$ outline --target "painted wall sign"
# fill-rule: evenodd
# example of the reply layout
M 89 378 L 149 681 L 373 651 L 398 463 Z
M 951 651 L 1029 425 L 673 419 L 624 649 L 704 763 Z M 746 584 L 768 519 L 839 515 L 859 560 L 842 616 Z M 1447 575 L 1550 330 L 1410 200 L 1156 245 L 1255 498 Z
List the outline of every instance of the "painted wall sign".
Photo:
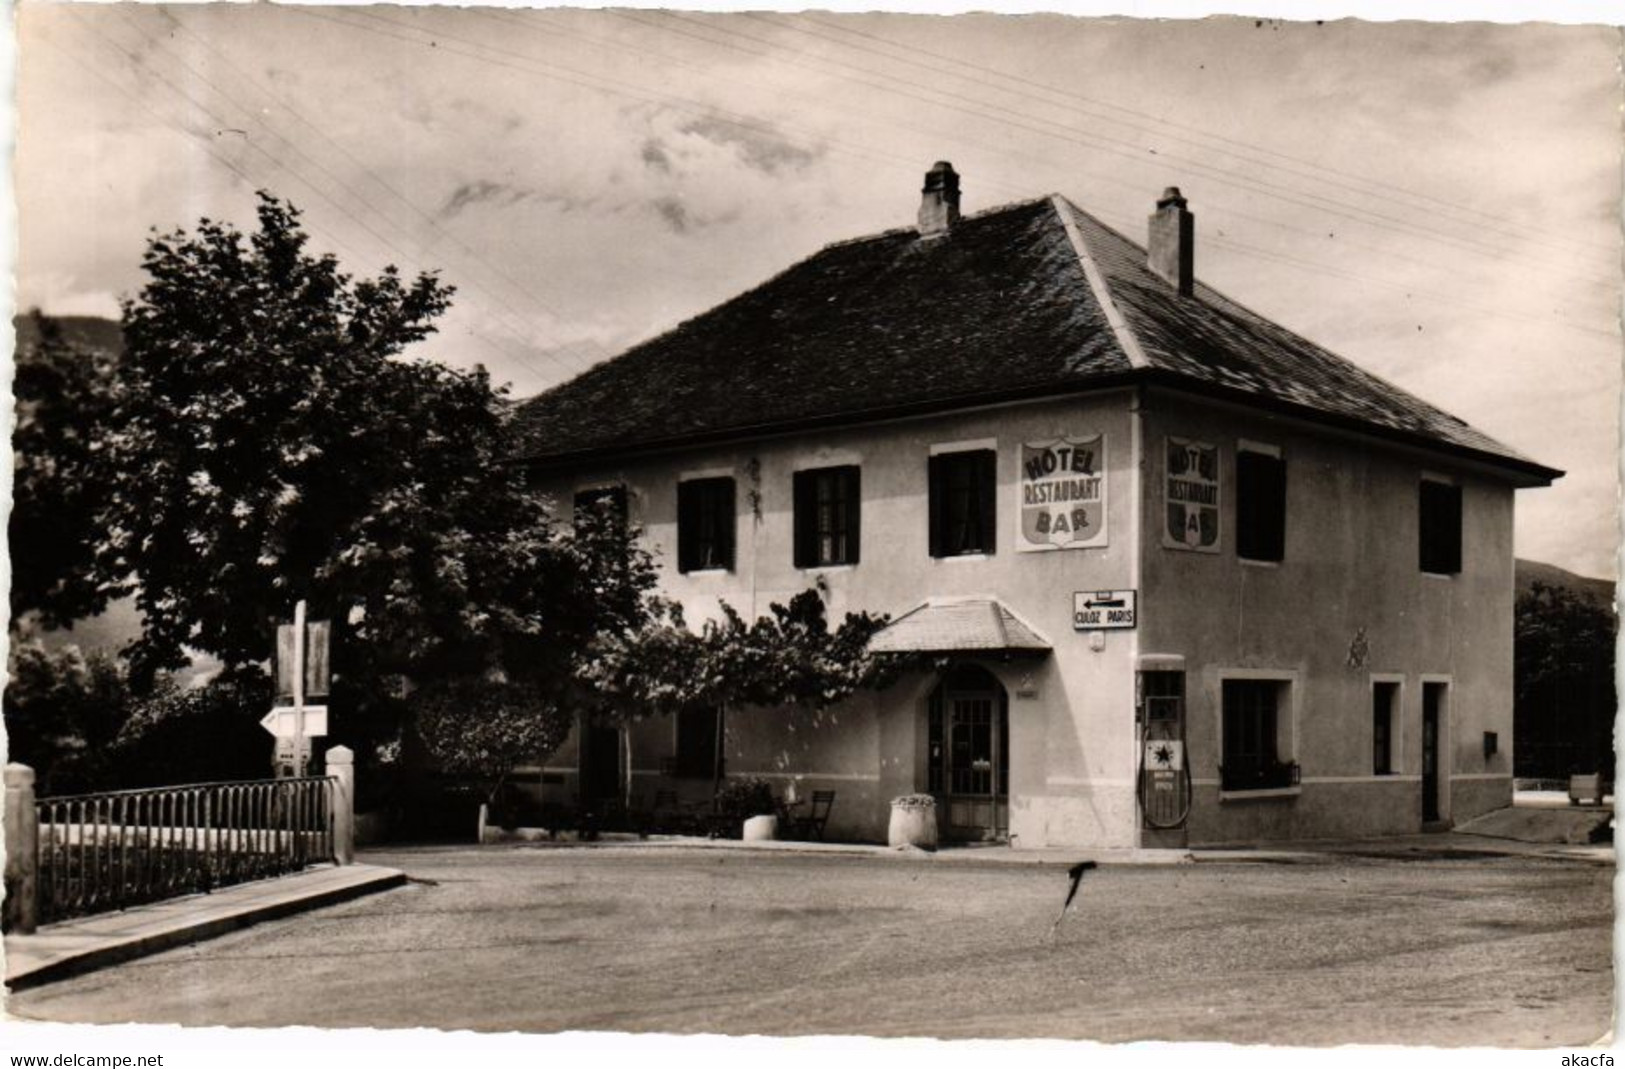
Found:
M 1168 435 L 1165 450 L 1165 522 L 1162 545 L 1171 548 L 1214 553 L 1219 552 L 1221 512 L 1218 448 L 1213 445 Z
M 1137 591 L 1133 590 L 1074 592 L 1074 629 L 1081 631 L 1095 631 L 1113 629 L 1129 629 L 1136 626 L 1136 613 Z
M 1107 543 L 1104 435 L 1082 438 L 1066 437 L 1047 442 L 1022 444 L 1018 485 L 1019 498 L 1017 547 L 1023 551 L 1104 547 Z

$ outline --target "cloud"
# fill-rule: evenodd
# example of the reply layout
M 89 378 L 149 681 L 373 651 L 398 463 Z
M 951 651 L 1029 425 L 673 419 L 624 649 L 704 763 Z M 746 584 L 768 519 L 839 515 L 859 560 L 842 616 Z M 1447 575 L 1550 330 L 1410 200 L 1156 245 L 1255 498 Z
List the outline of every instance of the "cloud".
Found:
M 650 203 L 664 223 L 677 234 L 687 233 L 692 223 L 688 210 L 678 197 L 664 196 L 656 199 Z
M 640 151 L 640 157 L 646 166 L 653 170 L 668 174 L 673 170 L 670 158 L 663 143 L 658 138 L 649 138 L 643 144 Z
M 484 180 L 477 180 L 459 185 L 436 212 L 441 219 L 453 218 L 467 208 L 476 204 L 491 203 L 511 205 L 528 197 L 528 192 L 505 184 Z
M 824 155 L 825 147 L 804 148 L 776 135 L 717 118 L 701 118 L 682 125 L 680 132 L 697 136 L 716 144 L 733 148 L 747 166 L 770 175 L 778 174 L 783 167 L 800 171 Z
M 589 206 L 596 202 L 595 197 L 549 192 L 489 180 L 481 179 L 460 183 L 437 210 L 436 215 L 443 220 L 448 220 L 477 205 L 489 204 L 498 207 L 505 207 L 525 202 L 533 202 L 552 206 L 564 212 L 575 211 Z

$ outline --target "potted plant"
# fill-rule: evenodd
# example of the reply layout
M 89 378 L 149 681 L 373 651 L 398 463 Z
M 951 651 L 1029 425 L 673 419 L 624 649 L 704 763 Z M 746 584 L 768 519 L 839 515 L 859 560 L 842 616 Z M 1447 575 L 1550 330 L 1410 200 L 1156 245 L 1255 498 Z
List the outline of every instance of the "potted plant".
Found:
M 936 848 L 938 840 L 938 827 L 936 813 L 936 799 L 931 794 L 916 793 L 895 797 L 891 803 L 891 813 L 888 831 L 888 844 L 894 848 L 907 846 L 931 850 Z

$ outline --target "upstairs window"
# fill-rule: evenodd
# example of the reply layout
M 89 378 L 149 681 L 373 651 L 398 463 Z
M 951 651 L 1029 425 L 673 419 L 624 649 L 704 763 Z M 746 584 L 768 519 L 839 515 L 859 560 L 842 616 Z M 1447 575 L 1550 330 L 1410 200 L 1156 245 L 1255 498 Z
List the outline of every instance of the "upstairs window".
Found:
M 1421 572 L 1446 575 L 1459 573 L 1461 569 L 1462 547 L 1462 502 L 1460 486 L 1425 478 L 1419 485 L 1419 563 Z
M 1236 534 L 1237 556 L 1248 560 L 1278 562 L 1284 559 L 1286 512 L 1285 464 L 1281 457 L 1268 452 L 1243 448 L 1238 451 L 1236 461 Z
M 736 522 L 734 481 L 730 476 L 683 481 L 678 484 L 678 564 L 680 572 L 732 569 L 734 565 L 734 538 Z
M 617 529 L 625 531 L 628 521 L 628 501 L 626 488 L 620 485 L 583 489 L 574 495 L 574 522 L 578 531 L 592 514 L 598 514 L 609 520 Z
M 673 771 L 679 778 L 715 779 L 718 759 L 718 709 L 712 706 L 694 709 L 681 709 L 676 715 L 676 751 Z
M 971 450 L 931 455 L 929 474 L 929 531 L 931 556 L 940 558 L 996 552 L 996 450 Z
M 860 536 L 860 469 L 855 466 L 842 466 L 795 472 L 794 479 L 794 561 L 796 567 L 805 568 L 856 564 L 859 560 Z

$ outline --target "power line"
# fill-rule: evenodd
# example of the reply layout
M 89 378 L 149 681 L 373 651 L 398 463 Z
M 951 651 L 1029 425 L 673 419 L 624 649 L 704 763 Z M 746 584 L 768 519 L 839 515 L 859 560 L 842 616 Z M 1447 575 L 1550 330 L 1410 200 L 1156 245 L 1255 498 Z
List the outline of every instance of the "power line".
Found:
M 1306 167 L 1315 172 L 1390 191 L 1459 215 L 1471 215 L 1521 230 L 1529 237 L 1555 247 L 1555 243 L 1597 250 L 1611 255 L 1616 251 L 1607 245 L 1580 239 L 1551 237 L 1535 224 L 1525 223 L 1381 180 L 1357 175 L 1259 145 L 1196 128 L 1096 97 L 1083 95 L 994 68 L 946 55 L 837 23 L 802 14 L 789 17 L 882 44 L 890 48 L 922 55 L 951 64 L 949 70 L 925 65 L 875 49 L 862 49 L 876 55 L 962 78 L 961 69 L 975 70 L 1063 98 L 1119 112 L 1139 120 L 1185 132 L 1190 138 L 1165 133 L 1158 135 L 1196 147 L 1219 151 L 1248 162 L 1263 163 L 1240 153 L 1212 147 L 1191 138 L 1202 138 Z M 857 47 L 824 34 L 815 34 L 790 22 L 746 12 L 744 16 L 850 47 Z M 1151 135 L 1150 129 L 1097 113 L 1085 112 L 1108 122 Z M 1364 196 L 1381 196 L 1335 181 L 1336 186 Z M 1315 174 L 1285 168 L 1287 172 L 1318 181 L 1326 181 Z
M 1216 182 L 1246 191 L 1260 193 L 1302 207 L 1369 225 L 1444 242 L 1470 252 L 1478 251 L 1501 259 L 1515 254 L 1482 240 L 1460 237 L 1438 229 L 1356 206 L 1318 198 L 1305 201 L 1298 191 L 1186 157 L 1140 149 L 1132 143 L 990 103 L 972 106 L 939 90 L 836 59 L 813 57 L 810 53 L 674 12 L 665 12 L 665 20 L 678 20 L 705 28 L 708 32 L 728 34 L 760 46 L 904 84 L 908 88 L 900 89 L 853 77 L 845 80 L 932 105 L 951 108 L 968 115 L 1126 158 L 1141 166 L 1150 166 L 1147 151 L 1163 160 L 1181 163 Z M 760 58 L 770 58 L 765 54 L 703 36 L 699 39 L 717 47 L 732 48 Z M 658 25 L 625 12 L 611 13 L 652 27 Z M 936 93 L 949 99 L 923 97 L 913 90 Z M 1554 268 L 1572 271 L 1571 265 L 1548 262 Z M 821 74 L 829 72 L 803 64 L 794 64 Z M 1033 121 L 1055 129 L 1034 126 Z
M 467 256 L 513 288 L 527 299 L 535 302 L 561 320 L 563 314 L 555 307 L 536 295 L 532 289 L 480 255 L 476 250 L 439 225 L 434 217 L 353 154 L 340 142 L 330 136 L 289 102 L 255 79 L 205 38 L 186 27 L 171 10 L 159 8 L 160 14 L 207 49 L 241 78 L 290 114 L 300 123 L 343 156 L 364 175 L 408 208 L 438 235 L 449 241 Z M 593 339 L 583 339 L 599 351 L 594 360 L 606 355 L 600 345 Z
M 667 53 L 588 36 L 548 24 L 552 36 L 585 41 L 599 47 L 637 56 L 650 57 L 702 72 L 713 78 L 719 77 L 712 68 L 676 57 Z M 1343 236 L 1336 239 L 1344 246 L 1363 249 L 1385 257 L 1413 264 L 1431 270 L 1459 271 L 1460 264 L 1445 264 Z M 1288 232 L 1320 237 L 1319 233 L 1266 217 L 1253 214 L 1216 204 L 1207 209 L 1212 215 L 1246 220 Z M 534 18 L 480 12 L 478 16 L 532 29 L 537 29 Z M 1087 172 L 1105 182 L 1141 193 L 1145 190 L 1144 184 L 1127 182 L 1099 172 Z M 1052 160 L 1040 159 L 1023 154 L 1005 152 L 1005 156 L 1019 156 L 1047 169 L 1054 166 Z M 735 77 L 725 77 L 726 81 L 758 91 L 764 88 L 759 84 Z M 678 29 L 678 33 L 706 44 L 727 44 Z M 610 12 L 638 24 L 655 28 L 651 24 L 626 13 Z M 918 132 L 918 127 L 907 127 L 881 120 L 883 125 L 913 133 Z M 904 164 L 909 170 L 917 166 L 917 160 L 909 159 Z M 761 54 L 740 49 L 750 55 Z
M 598 86 L 588 85 L 588 88 L 594 88 L 603 91 L 617 92 L 660 103 L 668 103 L 677 102 L 677 106 L 692 110 L 698 110 L 703 114 L 714 116 L 718 110 L 701 105 L 696 107 L 695 102 L 686 98 L 673 97 L 669 94 L 655 93 L 636 87 L 630 87 L 623 83 L 610 83 L 619 87 L 605 90 Z M 1298 263 L 1307 266 L 1312 270 L 1317 270 L 1329 277 L 1349 278 L 1358 281 L 1366 281 L 1384 285 L 1392 285 L 1385 280 L 1372 279 L 1367 276 L 1357 275 L 1352 275 L 1339 269 L 1317 264 L 1312 261 L 1299 260 Z M 539 62 L 522 53 L 515 53 L 505 49 L 494 49 L 479 42 L 470 41 L 465 38 L 459 38 L 441 33 L 436 35 L 437 41 L 454 40 L 463 42 L 483 51 L 493 51 L 515 56 L 531 62 Z M 1469 308 L 1474 311 L 1494 315 L 1502 315 L 1511 318 L 1523 318 L 1517 313 L 1508 313 L 1476 306 L 1469 305 L 1442 295 L 1431 295 L 1447 303 Z M 778 131 L 770 125 L 766 125 L 758 121 L 748 121 L 741 123 L 734 123 L 748 129 L 764 130 L 778 137 Z M 505 66 L 531 73 L 530 67 L 516 67 L 512 64 L 506 63 L 477 54 L 469 57 L 479 62 L 493 63 L 500 66 Z M 1555 325 L 1581 330 L 1595 334 L 1599 332 L 1560 320 L 1552 320 Z M 1257 258 L 1266 255 L 1260 251 L 1247 248 L 1237 248 L 1236 251 L 1243 255 Z M 610 12 L 618 17 L 640 23 L 645 22 L 626 12 Z M 1013 190 L 1017 195 L 1030 194 L 1030 190 L 1015 191 L 1009 184 L 993 183 L 988 185 Z M 874 158 L 874 153 L 866 153 L 859 150 L 847 149 L 855 154 L 862 155 Z M 705 43 L 718 44 L 708 38 L 687 34 Z M 438 46 L 438 51 L 444 52 L 457 50 L 448 49 L 443 43 Z M 377 16 L 371 16 L 374 20 L 387 23 L 391 21 Z M 574 84 L 582 84 L 574 79 L 570 78 L 564 78 Z M 591 76 L 602 81 L 609 81 L 601 76 Z M 1227 244 L 1221 239 L 1219 243 L 1222 247 Z M 1129 185 L 1119 182 L 1118 184 Z M 760 55 L 755 53 L 748 54 Z
M 337 210 L 370 234 L 387 248 L 404 258 L 410 254 L 329 196 L 312 182 L 296 171 L 283 158 L 271 156 L 250 141 L 251 146 L 273 160 L 287 173 L 300 181 Z M 370 207 L 366 197 L 348 184 L 319 161 L 314 159 L 298 145 L 262 121 L 259 125 L 299 157 L 312 165 L 342 190 L 363 206 Z M 228 104 L 251 116 L 255 111 L 234 97 L 184 59 L 178 57 L 181 66 L 198 81 L 212 90 Z M 533 364 L 524 350 L 499 349 L 535 374 L 546 376 L 542 370 Z M 176 56 L 162 42 L 145 34 L 140 27 L 131 25 L 145 44 L 167 50 L 171 56 Z M 520 342 L 522 347 L 525 343 L 524 335 L 513 324 L 502 322 L 499 318 L 498 324 L 502 326 Z M 554 363 L 568 375 L 576 373 L 578 369 L 572 368 L 555 359 Z M 182 92 L 190 100 L 201 108 L 201 103 L 188 93 Z M 500 302 L 500 298 L 486 290 L 488 295 Z M 223 126 L 228 124 L 216 117 Z

